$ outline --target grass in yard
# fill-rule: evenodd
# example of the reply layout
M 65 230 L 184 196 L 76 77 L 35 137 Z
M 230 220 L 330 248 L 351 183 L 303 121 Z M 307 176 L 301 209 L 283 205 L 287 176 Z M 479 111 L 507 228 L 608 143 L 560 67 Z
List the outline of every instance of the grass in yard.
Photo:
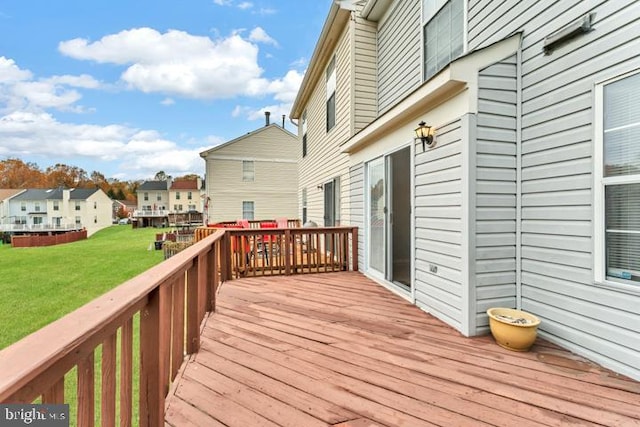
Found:
M 133 229 L 129 226 L 113 226 L 96 233 L 86 240 L 68 244 L 36 248 L 13 248 L 8 245 L 0 245 L 0 332 L 0 350 L 79 307 L 163 260 L 162 251 L 148 250 L 158 230 L 153 228 Z

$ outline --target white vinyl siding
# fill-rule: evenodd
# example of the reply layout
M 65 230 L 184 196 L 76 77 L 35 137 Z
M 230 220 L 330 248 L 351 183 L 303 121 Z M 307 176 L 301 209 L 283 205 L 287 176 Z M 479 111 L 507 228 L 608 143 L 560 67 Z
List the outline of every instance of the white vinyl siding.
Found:
M 298 169 L 296 160 L 300 154 L 297 138 L 277 125 L 273 124 L 231 142 L 208 153 L 206 160 L 206 193 L 209 198 L 208 216 L 210 222 L 237 220 L 241 214 L 242 201 L 255 201 L 255 210 L 254 214 L 256 219 L 272 219 L 278 217 L 297 218 L 299 214 L 298 209 L 297 182 Z M 243 182 L 243 161 L 252 161 L 253 165 L 255 182 Z
M 351 220 L 349 225 L 358 227 L 358 247 L 360 248 L 358 252 L 358 266 L 361 271 L 365 271 L 364 259 L 365 248 L 364 235 L 365 230 L 364 223 L 364 214 L 365 210 L 364 199 L 364 167 L 363 163 L 358 163 L 360 164 L 351 167 L 349 175 L 350 177 L 350 198 Z
M 475 314 L 476 334 L 488 333 L 488 317 L 485 310 L 492 307 L 505 307 L 516 308 L 516 152 L 517 134 L 516 130 L 517 98 L 516 86 L 517 70 L 516 55 L 480 71 L 475 156 L 475 256 L 474 264 L 476 293 Z
M 462 326 L 463 293 L 462 286 L 467 286 L 462 265 L 463 261 L 462 236 L 463 227 L 462 218 L 462 194 L 463 174 L 461 161 L 463 146 L 461 120 L 452 123 L 437 129 L 437 143 L 434 148 L 423 152 L 420 144 L 415 151 L 415 179 L 414 184 L 415 204 L 415 296 L 417 305 L 460 330 Z
M 386 19 L 380 23 L 378 33 L 378 114 L 381 115 L 418 86 L 422 83 L 421 46 L 421 20 L 419 11 L 421 6 L 421 0 L 399 0 L 392 3 Z
M 377 117 L 377 68 L 376 57 L 377 43 L 376 44 L 377 26 L 372 22 L 360 20 L 353 24 L 352 41 L 352 89 L 351 93 L 353 109 L 353 118 L 351 134 L 355 134 L 372 122 Z
M 350 138 L 352 105 L 350 97 L 352 78 L 350 69 L 351 65 L 350 61 L 351 57 L 349 32 L 347 27 L 342 33 L 335 48 L 336 68 L 336 126 L 327 134 L 326 129 L 326 82 L 324 76 L 320 78 L 304 108 L 307 114 L 307 157 L 300 157 L 298 166 L 300 172 L 298 196 L 304 187 L 308 189 L 307 209 L 308 219 L 320 225 L 324 224 L 324 192 L 320 186 L 336 177 L 340 177 L 340 211 L 337 215 L 342 224 L 349 224 L 349 215 L 350 211 L 348 202 L 349 192 L 348 176 L 349 170 L 348 155 L 340 152 L 340 145 Z
M 598 216 L 594 203 L 594 168 L 600 167 L 595 163 L 594 96 L 596 84 L 640 67 L 637 47 L 640 40 L 640 3 L 634 0 L 565 2 L 549 1 L 508 3 L 501 0 L 469 0 L 469 50 L 479 49 L 517 32 L 522 32 L 521 59 L 521 239 L 520 307 L 541 317 L 540 335 L 625 375 L 640 379 L 640 293 L 635 286 L 612 285 L 595 281 L 594 221 Z M 577 36 L 545 55 L 542 48 L 545 37 L 588 13 L 595 13 L 594 30 Z

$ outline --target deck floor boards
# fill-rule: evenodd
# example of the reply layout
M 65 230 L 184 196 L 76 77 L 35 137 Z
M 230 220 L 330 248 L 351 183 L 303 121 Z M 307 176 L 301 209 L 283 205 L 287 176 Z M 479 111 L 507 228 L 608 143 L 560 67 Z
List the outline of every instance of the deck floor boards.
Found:
M 620 376 L 539 338 L 530 352 L 522 353 L 508 351 L 496 345 L 490 336 L 466 338 L 450 327 L 360 274 L 342 272 L 286 277 L 243 278 L 224 283 L 217 301 L 217 311 L 208 317 L 202 332 L 201 350 L 185 362 L 167 400 L 166 426 L 329 426 L 352 427 L 402 426 L 478 426 L 579 425 L 640 426 L 640 383 Z

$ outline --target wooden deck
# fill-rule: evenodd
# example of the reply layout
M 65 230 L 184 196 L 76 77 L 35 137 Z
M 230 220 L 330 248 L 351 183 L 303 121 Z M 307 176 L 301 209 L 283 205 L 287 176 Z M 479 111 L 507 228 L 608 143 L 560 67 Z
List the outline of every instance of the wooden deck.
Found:
M 448 326 L 357 273 L 344 272 L 304 276 L 245 278 L 224 283 L 217 300 L 217 312 L 207 319 L 202 334 L 202 348 L 185 363 L 167 398 L 166 426 L 339 426 L 344 427 L 440 425 L 445 426 L 478 426 L 579 425 L 640 426 L 640 383 L 622 377 L 540 339 L 529 353 L 510 352 L 496 345 L 490 336 L 465 338 Z

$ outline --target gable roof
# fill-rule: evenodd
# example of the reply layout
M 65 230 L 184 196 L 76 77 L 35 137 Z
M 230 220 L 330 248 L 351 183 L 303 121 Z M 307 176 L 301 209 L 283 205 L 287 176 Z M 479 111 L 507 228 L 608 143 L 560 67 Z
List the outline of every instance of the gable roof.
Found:
M 22 189 L 0 189 L 0 201 L 2 201 L 12 197 L 20 193 L 21 192 L 26 191 Z
M 293 119 L 298 119 L 300 118 L 307 103 L 312 94 L 317 82 L 324 74 L 325 68 L 331 57 L 333 50 L 339 39 L 341 31 L 349 21 L 350 17 L 350 11 L 342 8 L 334 1 L 331 6 L 322 30 L 294 102 L 289 116 Z
M 79 188 L 75 188 L 77 189 L 72 189 L 70 193 L 70 199 L 73 200 L 83 200 L 88 198 L 100 190 L 97 188 L 89 189 Z
M 173 181 L 172 186 L 171 184 L 170 190 L 197 190 L 198 188 L 198 181 L 196 180 L 176 180 L 178 181 Z
M 51 197 L 55 190 L 49 189 L 26 189 L 21 193 L 12 198 L 15 200 L 24 200 L 35 201 L 46 200 L 52 198 L 57 198 L 55 197 Z M 63 197 L 57 197 L 61 199 Z
M 269 129 L 277 129 L 285 135 L 292 138 L 297 139 L 296 135 L 276 124 L 272 122 L 272 124 L 259 128 L 246 134 L 224 143 L 211 148 L 200 153 L 200 157 L 204 158 L 211 153 L 238 142 L 256 135 L 265 131 Z
M 168 182 L 166 181 L 155 181 L 151 180 L 153 181 L 146 181 L 141 184 L 137 191 L 158 191 L 162 190 L 166 191 L 168 188 Z

